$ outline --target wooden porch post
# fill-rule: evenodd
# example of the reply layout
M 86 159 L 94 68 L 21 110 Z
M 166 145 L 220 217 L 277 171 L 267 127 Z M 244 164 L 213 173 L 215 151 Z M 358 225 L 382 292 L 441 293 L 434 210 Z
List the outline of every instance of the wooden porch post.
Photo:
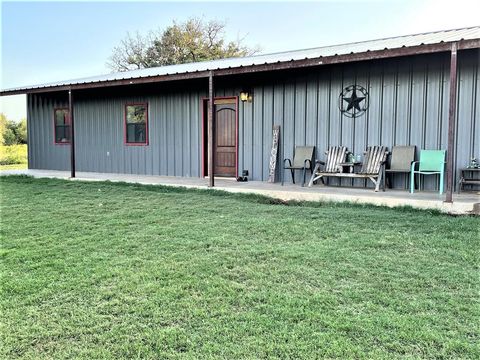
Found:
M 75 178 L 76 174 L 75 173 L 75 147 L 74 126 L 74 115 L 73 96 L 71 88 L 68 92 L 69 109 L 70 127 L 70 143 L 71 155 L 70 159 L 71 163 L 71 178 Z
M 214 143 L 213 138 L 214 140 L 214 110 L 213 112 L 214 106 L 214 90 L 213 77 L 213 73 L 214 72 L 210 71 L 209 76 L 209 92 L 208 115 L 208 167 L 209 183 L 209 187 L 214 187 L 214 153 L 213 149 Z
M 455 42 L 451 46 L 450 69 L 450 77 L 449 100 L 448 127 L 447 161 L 447 167 L 446 171 L 447 179 L 447 185 L 446 198 L 445 202 L 452 203 L 453 201 L 454 173 L 454 150 L 456 110 L 457 96 L 456 92 L 457 80 L 457 43 Z

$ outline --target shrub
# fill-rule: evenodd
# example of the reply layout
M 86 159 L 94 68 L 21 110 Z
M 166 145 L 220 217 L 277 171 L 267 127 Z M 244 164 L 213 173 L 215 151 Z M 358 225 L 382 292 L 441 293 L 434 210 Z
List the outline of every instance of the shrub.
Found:
M 27 145 L 24 144 L 20 145 L 9 145 L 11 146 L 0 145 L 0 165 L 23 164 L 27 163 Z

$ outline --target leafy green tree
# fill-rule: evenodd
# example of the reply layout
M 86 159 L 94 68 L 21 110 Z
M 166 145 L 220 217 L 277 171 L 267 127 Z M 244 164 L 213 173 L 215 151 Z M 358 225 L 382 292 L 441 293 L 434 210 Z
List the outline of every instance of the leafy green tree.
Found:
M 23 119 L 21 119 L 19 123 L 17 125 L 17 134 L 16 132 L 17 138 L 17 142 L 20 144 L 27 144 L 27 119 L 25 118 Z
M 4 132 L 3 135 L 3 144 L 8 146 L 13 145 L 14 145 L 18 142 L 16 142 L 16 137 L 15 133 L 11 127 L 7 127 Z
M 6 131 L 7 127 L 7 121 L 8 121 L 5 115 L 6 114 L 0 113 L 0 145 L 4 145 L 4 135 Z
M 124 71 L 159 66 L 194 62 L 234 57 L 242 57 L 257 53 L 260 48 L 249 48 L 243 44 L 243 38 L 228 42 L 225 38 L 225 23 L 216 20 L 206 21 L 201 18 L 191 18 L 182 23 L 175 22 L 162 31 L 157 33 L 151 32 L 145 37 L 138 33 L 134 36 L 127 34 L 126 38 L 115 48 L 107 64 L 113 71 Z
M 11 120 L 8 120 L 4 113 L 0 113 L 0 139 L 1 145 L 27 144 L 27 123 L 26 119 L 23 119 L 18 123 Z

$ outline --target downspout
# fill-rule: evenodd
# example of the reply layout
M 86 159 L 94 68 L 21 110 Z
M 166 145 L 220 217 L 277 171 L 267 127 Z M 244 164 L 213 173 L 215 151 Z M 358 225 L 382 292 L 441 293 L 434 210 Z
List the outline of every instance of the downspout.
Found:
M 74 125 L 74 115 L 73 96 L 71 88 L 70 88 L 68 92 L 69 109 L 70 125 L 70 156 L 71 178 L 75 178 L 76 175 L 75 170 L 75 146 Z
M 453 203 L 454 171 L 454 153 L 455 131 L 457 95 L 457 42 L 453 42 L 451 47 L 450 66 L 450 78 L 449 101 L 448 126 L 447 160 L 447 167 L 446 171 L 447 181 L 447 185 L 446 198 L 445 202 L 449 203 Z M 443 187 L 443 184 L 439 185 Z

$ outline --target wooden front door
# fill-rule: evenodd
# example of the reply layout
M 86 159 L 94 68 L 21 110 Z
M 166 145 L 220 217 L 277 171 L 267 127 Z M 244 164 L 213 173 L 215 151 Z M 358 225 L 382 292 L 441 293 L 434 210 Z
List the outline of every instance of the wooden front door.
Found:
M 223 99 L 215 99 L 214 104 L 214 152 L 214 176 L 235 177 L 237 174 L 237 119 L 236 98 L 227 98 Z M 205 149 L 207 149 L 208 141 L 205 141 Z M 208 100 L 206 102 L 208 109 Z
M 235 100 L 228 99 L 231 103 L 216 103 L 221 100 L 215 101 L 215 128 L 214 147 L 215 151 L 214 158 L 214 174 L 220 176 L 236 177 L 236 153 L 237 147 L 236 132 L 236 107 Z

